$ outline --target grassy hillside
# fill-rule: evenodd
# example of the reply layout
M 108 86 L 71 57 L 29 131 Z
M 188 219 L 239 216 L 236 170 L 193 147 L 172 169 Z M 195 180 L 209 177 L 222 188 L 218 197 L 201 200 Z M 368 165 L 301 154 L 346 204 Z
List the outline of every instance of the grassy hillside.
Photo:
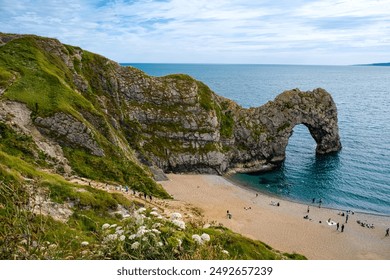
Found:
M 94 156 L 83 149 L 65 144 L 63 148 L 71 166 L 76 174 L 93 179 L 127 185 L 135 189 L 160 197 L 168 197 L 165 191 L 150 178 L 150 174 L 145 168 L 138 164 L 134 157 L 112 144 L 110 137 L 116 137 L 125 141 L 123 136 L 111 126 L 106 116 L 99 107 L 95 107 L 93 103 L 98 104 L 96 99 L 98 95 L 89 88 L 86 96 L 77 91 L 74 82 L 78 63 L 62 61 L 58 53 L 64 52 L 68 57 L 75 48 L 60 44 L 57 40 L 31 36 L 17 38 L 0 47 L 0 85 L 6 89 L 1 99 L 13 100 L 25 103 L 32 112 L 32 119 L 49 116 L 61 111 L 72 116 L 92 130 L 94 138 L 104 150 L 106 156 L 102 157 Z M 85 52 L 86 60 L 100 59 L 100 56 Z
M 152 205 L 145 201 L 143 203 L 129 200 L 120 193 L 111 193 L 91 187 L 70 183 L 59 175 L 49 173 L 39 170 L 32 160 L 30 153 L 35 151 L 33 147 L 27 152 L 12 143 L 5 148 L 2 142 L 0 154 L 0 225 L 0 259 L 303 259 L 303 256 L 296 254 L 283 254 L 258 241 L 251 240 L 220 226 L 213 226 L 204 230 L 199 223 L 186 223 L 185 228 L 179 227 L 168 217 L 162 216 L 164 212 L 160 207 L 152 209 Z M 59 221 L 56 217 L 55 209 L 69 210 L 66 221 Z M 207 234 L 211 239 L 200 245 L 193 236 Z M 47 202 L 54 214 L 47 215 Z M 13 151 L 13 156 L 2 150 Z M 126 219 L 122 213 L 128 213 Z M 119 207 L 124 212 L 118 213 Z
M 15 36 L 0 34 L 0 106 L 7 101 L 15 101 L 25 104 L 31 112 L 31 126 L 38 126 L 36 120 L 52 117 L 61 112 L 72 118 L 79 128 L 81 124 L 86 128 L 83 132 L 105 152 L 103 156 L 93 155 L 89 150 L 66 139 L 67 134 L 54 134 L 50 129 L 43 134 L 49 140 L 61 145 L 62 151 L 73 171 L 69 174 L 58 168 L 58 162 L 38 146 L 36 135 L 28 134 L 17 121 L 17 112 L 12 112 L 7 115 L 0 114 L 0 259 L 302 259 L 301 255 L 281 253 L 260 242 L 248 239 L 218 225 L 203 230 L 201 221 L 184 221 L 172 219 L 162 205 L 154 200 L 170 198 L 163 188 L 153 180 L 149 168 L 137 161 L 132 148 L 142 149 L 139 144 L 142 140 L 139 135 L 140 125 L 123 114 L 120 101 L 116 102 L 110 94 L 115 82 L 110 80 L 109 73 L 115 70 L 112 62 L 102 57 L 71 46 L 63 45 L 56 40 L 34 36 Z M 97 187 L 103 185 L 114 187 L 121 185 L 154 197 L 153 203 L 118 192 L 109 192 Z M 218 108 L 218 117 L 224 119 L 221 133 L 227 137 L 232 134 L 232 116 L 223 114 Z M 201 84 L 201 105 L 208 110 L 217 110 L 210 97 L 210 92 Z M 93 185 L 72 183 L 68 178 L 74 175 L 86 177 Z M 122 123 L 123 131 L 117 129 L 116 123 Z M 144 157 L 143 162 L 148 164 L 148 158 Z M 158 150 L 158 140 L 153 148 Z M 107 107 L 112 111 L 107 115 Z

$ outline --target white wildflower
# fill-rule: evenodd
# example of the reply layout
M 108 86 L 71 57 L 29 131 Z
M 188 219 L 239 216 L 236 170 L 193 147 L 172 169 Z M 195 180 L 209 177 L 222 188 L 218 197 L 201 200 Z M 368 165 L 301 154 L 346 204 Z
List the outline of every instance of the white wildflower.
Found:
M 114 224 L 108 227 L 113 228 L 117 227 L 117 224 Z
M 49 247 L 49 249 L 56 249 L 57 247 L 57 245 L 55 244 L 50 244 Z
M 84 246 L 88 246 L 89 244 L 89 242 L 85 241 L 81 242 L 81 245 Z
M 142 225 L 144 223 L 144 219 L 140 216 L 136 217 L 136 224 L 138 225 Z
M 117 228 L 116 226 L 116 231 L 118 231 L 122 229 L 122 226 L 118 226 Z
M 150 215 L 156 217 L 160 216 L 160 214 L 158 212 L 154 211 L 150 212 Z
M 160 223 L 156 223 L 152 225 L 152 228 L 158 228 L 162 226 L 162 224 Z
M 118 235 L 116 234 L 110 234 L 106 236 L 105 240 L 108 241 L 113 241 L 117 239 L 118 237 Z
M 181 229 L 185 229 L 185 222 L 183 221 L 177 220 L 173 220 L 172 222 L 173 224 Z
M 178 247 L 181 247 L 182 243 L 182 240 L 181 239 L 177 239 L 178 243 Z
M 106 223 L 102 225 L 102 230 L 104 230 L 110 227 L 110 224 Z
M 209 234 L 203 233 L 201 236 L 202 241 L 208 242 L 209 240 L 210 242 L 210 238 Z
M 120 241 L 124 241 L 126 237 L 123 235 L 122 234 L 119 238 Z
M 161 241 L 157 243 L 157 246 L 162 247 L 163 245 L 163 243 Z
M 145 238 L 142 238 L 142 241 L 146 242 L 148 240 L 147 237 L 143 237 Z
M 125 230 L 119 230 L 115 232 L 119 235 L 123 235 L 124 231 Z
M 135 239 L 137 237 L 136 234 L 133 234 L 128 237 L 130 240 L 131 240 Z
M 172 213 L 171 216 L 171 221 L 178 220 L 179 220 L 183 217 L 182 216 L 180 213 L 174 212 L 176 213 Z
M 159 210 L 155 207 L 154 207 L 150 210 L 155 211 L 157 212 Z
M 154 229 L 150 230 L 154 233 L 158 234 L 162 233 L 160 231 L 156 229 Z
M 197 235 L 199 234 L 194 234 L 193 236 L 192 234 L 192 238 L 196 243 L 200 244 L 204 244 L 203 243 L 201 236 Z
M 226 250 L 222 250 L 223 255 L 224 254 L 229 255 L 229 252 Z
M 24 239 L 20 241 L 20 244 L 26 245 L 28 242 L 26 239 Z
M 140 208 L 135 212 L 139 213 L 142 213 L 146 211 L 146 208 L 142 207 Z
M 131 249 L 135 250 L 139 248 L 140 244 L 140 243 L 136 241 L 137 242 L 135 242 L 131 245 Z

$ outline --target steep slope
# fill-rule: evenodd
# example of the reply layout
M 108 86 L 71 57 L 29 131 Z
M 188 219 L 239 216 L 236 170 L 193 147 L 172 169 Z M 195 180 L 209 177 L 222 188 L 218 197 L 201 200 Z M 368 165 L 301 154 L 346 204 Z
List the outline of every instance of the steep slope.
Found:
M 122 67 L 116 63 L 98 55 L 73 47 L 62 44 L 56 40 L 31 36 L 15 36 L 2 34 L 0 70 L 2 99 L 24 102 L 31 111 L 32 122 L 41 134 L 63 147 L 64 154 L 72 168 L 82 175 L 97 178 L 96 171 L 107 167 L 106 177 L 113 180 L 118 172 L 125 177 L 123 170 L 119 171 L 121 164 L 111 173 L 110 166 L 115 166 L 116 161 L 125 158 L 132 163 L 138 160 L 155 171 L 157 166 L 166 172 L 203 172 L 220 174 L 233 170 L 243 172 L 274 168 L 283 162 L 288 139 L 295 125 L 305 124 L 317 143 L 317 153 L 337 152 L 341 147 L 337 123 L 337 109 L 330 95 L 323 88 L 307 92 L 293 90 L 282 93 L 275 100 L 257 108 L 244 109 L 233 102 L 215 94 L 204 84 L 186 75 L 179 74 L 162 77 L 151 77 L 133 67 Z M 94 170 L 89 170 L 92 163 Z M 132 164 L 132 168 L 140 165 Z M 124 177 L 123 182 L 129 181 Z

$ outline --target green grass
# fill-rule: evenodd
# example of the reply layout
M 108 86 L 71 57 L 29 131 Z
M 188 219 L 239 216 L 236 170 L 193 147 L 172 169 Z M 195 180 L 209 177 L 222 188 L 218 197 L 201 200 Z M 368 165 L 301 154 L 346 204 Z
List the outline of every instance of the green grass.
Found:
M 129 160 L 118 157 L 101 157 L 90 155 L 86 151 L 77 149 L 64 148 L 64 152 L 74 170 L 82 176 L 104 182 L 116 182 L 119 184 L 126 185 L 133 189 L 150 194 L 157 197 L 168 198 L 169 196 L 162 187 L 153 181 L 150 177 L 140 166 Z
M 16 39 L 0 47 L 0 79 L 1 83 L 5 83 L 9 79 L 10 71 L 18 73 L 20 75 L 6 91 L 3 96 L 8 99 L 23 102 L 37 115 L 42 116 L 46 116 L 58 111 L 62 111 L 77 115 L 75 108 L 84 108 L 87 110 L 94 111 L 92 104 L 85 98 L 81 95 L 75 92 L 72 80 L 72 74 L 63 61 L 48 52 L 41 47 L 39 43 L 40 39 L 36 37 L 23 37 L 25 38 Z
M 149 208 L 145 213 L 147 217 L 140 222 L 133 217 L 129 219 L 124 219 L 120 216 L 111 214 L 116 208 L 120 204 L 131 212 L 139 207 L 118 193 L 109 193 L 86 186 L 80 186 L 66 182 L 61 176 L 37 172 L 27 188 L 20 174 L 6 166 L 3 159 L 0 163 L 0 221 L 2 225 L 0 229 L 0 259 L 147 259 L 184 259 L 305 259 L 303 255 L 278 252 L 262 242 L 249 239 L 222 227 L 212 227 L 204 230 L 196 224 L 187 223 L 185 230 L 179 230 L 170 221 L 158 219 L 152 216 Z M 57 221 L 50 217 L 31 212 L 28 205 L 32 195 L 41 191 L 45 189 L 50 199 L 59 204 L 70 203 L 73 213 L 66 223 Z M 141 225 L 148 229 L 155 228 L 156 223 L 160 224 L 158 228 L 159 234 L 146 234 L 130 240 L 129 236 L 138 232 Z M 192 235 L 206 233 L 210 235 L 211 241 L 202 245 L 198 244 L 192 239 Z M 115 230 L 117 226 L 121 226 L 126 237 L 123 241 L 119 241 L 119 234 Z M 110 234 L 117 234 L 117 240 L 106 241 Z M 104 223 L 117 225 L 106 230 L 102 229 Z M 136 249 L 131 248 L 134 242 L 140 242 L 140 247 Z M 15 160 L 12 156 L 8 156 L 7 162 Z M 89 242 L 88 246 L 83 246 L 81 242 Z

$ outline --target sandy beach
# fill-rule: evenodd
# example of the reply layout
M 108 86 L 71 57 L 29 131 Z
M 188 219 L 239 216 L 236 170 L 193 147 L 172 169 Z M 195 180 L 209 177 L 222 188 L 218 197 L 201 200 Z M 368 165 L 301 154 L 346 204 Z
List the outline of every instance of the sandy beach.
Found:
M 308 259 L 321 260 L 357 260 L 361 259 L 366 260 L 376 259 L 385 260 L 390 260 L 390 236 L 385 237 L 385 231 L 390 225 L 390 217 L 360 213 L 349 214 L 348 222 L 344 223 L 347 217 L 339 215 L 340 210 L 319 208 L 317 204 L 301 204 L 274 198 L 255 191 L 237 186 L 220 176 L 210 175 L 180 175 L 168 174 L 169 181 L 158 182 L 177 200 L 189 203 L 194 206 L 202 209 L 206 221 L 219 223 L 235 231 L 251 238 L 263 241 L 275 249 L 290 253 L 295 252 L 305 255 Z M 362 227 L 357 220 L 370 224 L 374 224 L 375 228 Z M 232 215 L 232 219 L 227 219 L 227 209 Z M 274 206 L 271 202 L 279 202 L 281 206 Z M 335 223 L 340 223 L 340 228 L 337 232 Z M 344 232 L 341 232 L 341 224 L 344 224 Z M 304 219 L 304 215 L 308 215 L 309 219 Z M 308 205 L 310 210 L 307 214 Z M 330 218 L 331 224 L 327 223 Z

